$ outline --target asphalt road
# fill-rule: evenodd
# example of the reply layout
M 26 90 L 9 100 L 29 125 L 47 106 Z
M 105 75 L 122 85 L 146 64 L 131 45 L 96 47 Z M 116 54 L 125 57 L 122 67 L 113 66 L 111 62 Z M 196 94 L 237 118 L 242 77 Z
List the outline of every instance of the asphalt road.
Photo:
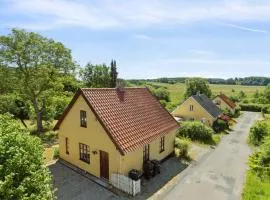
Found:
M 170 191 L 165 194 L 164 199 L 171 200 L 236 200 L 241 199 L 241 195 L 243 187 L 245 172 L 247 169 L 247 163 L 248 157 L 251 152 L 251 150 L 246 143 L 249 130 L 255 121 L 261 117 L 260 113 L 245 112 L 238 120 L 238 122 L 235 126 L 230 134 L 223 137 L 220 143 L 212 153 L 207 157 L 196 165 L 189 168 L 186 174 Z

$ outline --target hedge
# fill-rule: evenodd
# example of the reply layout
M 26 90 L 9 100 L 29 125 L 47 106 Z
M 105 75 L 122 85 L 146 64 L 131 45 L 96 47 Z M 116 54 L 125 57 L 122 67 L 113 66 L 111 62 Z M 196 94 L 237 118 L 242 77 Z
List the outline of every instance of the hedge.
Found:
M 270 112 L 270 104 L 239 104 L 240 107 L 242 111 L 248 111 L 259 112 L 263 112 L 269 114 Z

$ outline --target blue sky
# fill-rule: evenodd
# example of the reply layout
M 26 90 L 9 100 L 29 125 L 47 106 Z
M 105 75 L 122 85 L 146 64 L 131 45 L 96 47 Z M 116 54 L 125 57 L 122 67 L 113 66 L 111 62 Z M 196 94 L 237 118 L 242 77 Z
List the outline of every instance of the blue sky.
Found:
M 72 52 L 73 57 L 80 65 L 84 65 L 88 62 L 95 63 L 109 63 L 112 58 L 117 60 L 119 75 L 123 78 L 145 78 L 189 76 L 218 77 L 222 78 L 252 76 L 270 76 L 270 0 L 264 0 L 154 0 L 95 0 L 10 0 L 0 0 L 0 34 L 7 34 L 12 27 L 22 28 L 36 32 L 64 43 Z

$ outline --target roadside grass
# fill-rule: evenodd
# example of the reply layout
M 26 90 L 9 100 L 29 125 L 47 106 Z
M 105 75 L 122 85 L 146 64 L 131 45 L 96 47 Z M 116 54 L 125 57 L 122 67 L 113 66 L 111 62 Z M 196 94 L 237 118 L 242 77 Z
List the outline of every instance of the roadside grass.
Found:
M 246 175 L 245 186 L 242 195 L 242 199 L 245 200 L 269 200 L 270 198 L 270 180 L 268 179 L 262 179 L 255 174 L 251 171 L 248 171 Z
M 264 114 L 265 119 L 269 119 L 270 121 L 270 114 Z
M 259 177 L 258 174 L 257 176 L 253 170 L 248 170 L 246 173 L 245 183 L 242 195 L 242 199 L 245 200 L 270 200 L 270 181 L 269 177 L 265 176 L 266 177 Z M 269 115 L 265 115 L 263 121 L 269 124 L 270 126 L 270 120 Z M 248 141 L 248 144 L 253 148 L 259 150 L 260 148 L 260 146 L 255 146 Z

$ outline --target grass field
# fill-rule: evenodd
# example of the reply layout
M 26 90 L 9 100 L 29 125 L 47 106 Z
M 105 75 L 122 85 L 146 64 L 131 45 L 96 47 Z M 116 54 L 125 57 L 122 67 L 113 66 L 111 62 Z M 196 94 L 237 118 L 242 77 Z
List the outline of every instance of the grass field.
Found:
M 215 96 L 221 92 L 227 95 L 228 96 L 235 94 L 236 95 L 241 91 L 242 91 L 248 96 L 246 97 L 251 97 L 256 91 L 257 90 L 261 92 L 266 88 L 263 86 L 252 86 L 232 85 L 210 85 L 212 91 Z M 185 84 L 183 83 L 170 84 L 164 83 L 155 83 L 151 82 L 151 84 L 154 84 L 167 87 L 170 94 L 171 102 L 174 104 L 179 104 L 184 98 Z M 233 91 L 234 89 L 234 93 Z

